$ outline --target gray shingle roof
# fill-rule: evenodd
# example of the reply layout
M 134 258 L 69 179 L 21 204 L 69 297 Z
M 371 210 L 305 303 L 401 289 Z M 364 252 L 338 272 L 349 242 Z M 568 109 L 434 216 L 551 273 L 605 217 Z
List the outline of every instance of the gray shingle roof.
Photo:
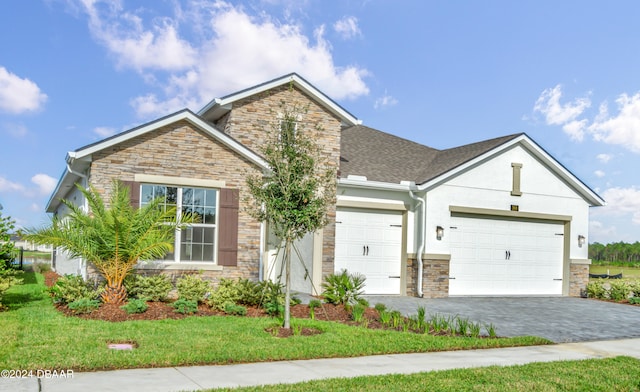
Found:
M 367 180 L 394 183 L 402 181 L 414 181 L 419 185 L 447 172 L 468 161 L 493 149 L 523 134 L 522 133 L 505 136 L 449 149 L 439 150 L 361 125 L 357 125 L 343 129 L 341 136 L 341 152 L 340 177 L 345 178 L 349 175 L 367 176 Z

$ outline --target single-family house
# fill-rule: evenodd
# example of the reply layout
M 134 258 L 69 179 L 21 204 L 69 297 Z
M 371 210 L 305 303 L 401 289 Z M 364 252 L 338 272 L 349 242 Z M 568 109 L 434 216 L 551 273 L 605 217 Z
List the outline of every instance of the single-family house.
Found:
M 47 212 L 62 216 L 66 213 L 62 198 L 81 204 L 86 203 L 73 184 L 92 185 L 107 197 L 113 178 L 131 186 L 132 202 L 141 205 L 160 195 L 170 204 L 199 213 L 204 219 L 176 234 L 174 251 L 161 260 L 138 264 L 142 272 L 176 274 L 197 270 L 213 281 L 222 278 L 276 279 L 279 274 L 278 240 L 272 236 L 266 224 L 253 220 L 243 207 L 247 173 L 263 173 L 268 168 L 258 152 L 270 123 L 277 119 L 280 105 L 306 105 L 308 109 L 297 125 L 298 133 L 319 126 L 322 130 L 316 143 L 336 169 L 337 187 L 336 204 L 329 209 L 329 225 L 299 241 L 300 256 L 293 261 L 293 289 L 316 294 L 325 275 L 345 269 L 366 275 L 366 293 L 434 297 L 479 295 L 580 295 L 588 280 L 589 259 L 587 249 L 589 208 L 603 205 L 605 201 L 527 135 L 518 133 L 440 151 L 363 125 L 360 120 L 300 76 L 293 73 L 211 101 L 196 114 L 186 109 L 67 153 L 65 169 L 46 207 Z M 59 273 L 87 274 L 91 267 L 57 253 L 55 267 Z

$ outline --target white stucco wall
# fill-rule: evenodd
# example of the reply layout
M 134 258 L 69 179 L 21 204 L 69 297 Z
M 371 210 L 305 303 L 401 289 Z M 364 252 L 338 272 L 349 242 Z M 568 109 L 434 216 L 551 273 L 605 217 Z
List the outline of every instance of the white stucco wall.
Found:
M 86 269 L 82 259 L 78 258 L 70 258 L 67 253 L 57 250 L 55 258 L 55 271 L 60 275 L 70 274 L 73 275 L 81 275 L 86 278 Z M 65 197 L 64 195 L 64 199 L 70 201 L 78 206 L 85 206 L 85 196 L 74 186 Z M 65 216 L 69 214 L 70 210 L 66 205 L 60 204 L 56 211 L 56 216 L 60 219 L 64 219 Z
M 589 239 L 588 232 L 589 204 L 568 184 L 556 175 L 543 163 L 522 146 L 517 145 L 479 164 L 433 188 L 426 192 L 426 226 L 423 234 L 426 240 L 424 253 L 450 254 L 448 237 L 451 214 L 448 206 L 456 206 L 509 211 L 512 204 L 518 206 L 520 212 L 571 216 L 570 242 L 570 259 L 588 259 L 587 246 L 578 247 L 578 235 L 582 235 Z M 419 213 L 416 212 L 417 203 L 410 198 L 408 191 L 375 190 L 343 186 L 338 188 L 338 200 L 363 203 L 377 203 L 408 206 L 407 241 L 407 253 L 415 253 L 418 242 L 416 236 L 420 234 L 416 229 Z M 521 196 L 511 196 L 513 177 L 512 163 L 521 163 Z M 445 227 L 445 234 L 441 241 L 436 239 L 436 226 Z M 420 197 L 425 194 L 417 192 Z
M 427 193 L 427 209 L 426 236 L 428 253 L 449 253 L 448 233 L 451 214 L 448 206 L 458 206 L 509 211 L 512 205 L 517 205 L 520 212 L 571 216 L 570 247 L 570 257 L 574 259 L 584 259 L 588 257 L 587 246 L 579 247 L 577 239 L 579 234 L 588 238 L 589 205 L 583 198 L 524 148 L 517 146 L 445 182 Z M 513 172 L 512 163 L 521 163 L 521 196 L 511 196 Z M 435 231 L 438 225 L 445 227 L 445 234 L 441 241 L 436 240 Z

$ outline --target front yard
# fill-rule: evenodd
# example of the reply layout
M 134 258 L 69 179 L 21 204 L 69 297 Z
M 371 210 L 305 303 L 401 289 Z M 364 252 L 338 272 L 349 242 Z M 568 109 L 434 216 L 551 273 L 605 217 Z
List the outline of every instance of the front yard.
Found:
M 13 286 L 4 298 L 8 309 L 0 313 L 0 369 L 73 369 L 74 371 L 232 363 L 372 355 L 379 354 L 439 351 L 546 344 L 551 343 L 544 339 L 533 337 L 505 338 L 483 338 L 440 336 L 368 328 L 307 319 L 293 319 L 293 326 L 320 329 L 321 334 L 310 336 L 275 337 L 265 330 L 279 324 L 279 320 L 266 317 L 256 318 L 224 316 L 189 317 L 179 320 L 107 322 L 65 316 L 55 309 L 47 294 L 41 274 L 25 273 L 23 285 Z M 107 345 L 115 342 L 135 342 L 137 348 L 130 350 L 112 350 Z

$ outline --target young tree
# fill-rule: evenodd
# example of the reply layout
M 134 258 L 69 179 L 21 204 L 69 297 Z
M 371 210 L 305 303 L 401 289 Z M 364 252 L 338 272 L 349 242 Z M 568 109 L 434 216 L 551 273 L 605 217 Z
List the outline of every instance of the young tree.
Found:
M 15 247 L 13 242 L 11 242 L 11 233 L 15 228 L 15 221 L 11 217 L 7 216 L 3 216 L 0 211 L 0 264 L 5 264 L 14 259 L 15 253 Z
M 114 181 L 108 208 L 94 187 L 88 190 L 78 186 L 88 202 L 89 212 L 67 200 L 61 200 L 71 211 L 69 215 L 59 219 L 54 217 L 50 225 L 40 229 L 31 229 L 27 231 L 26 238 L 37 243 L 50 244 L 68 252 L 71 257 L 80 257 L 93 264 L 106 281 L 106 288 L 102 295 L 103 302 L 119 304 L 124 302 L 127 295 L 123 280 L 138 261 L 160 259 L 173 249 L 174 238 L 177 228 L 193 221 L 192 217 L 183 215 L 180 219 L 176 219 L 176 208 L 163 210 L 159 205 L 162 199 L 157 199 L 139 208 L 131 206 L 128 187 L 118 181 Z
M 265 175 L 250 175 L 247 179 L 250 197 L 246 198 L 249 204 L 248 214 L 259 220 L 267 222 L 270 228 L 283 244 L 283 260 L 285 267 L 285 281 L 284 328 L 290 328 L 291 266 L 292 245 L 308 233 L 316 231 L 327 224 L 327 209 L 335 197 L 336 168 L 330 166 L 327 157 L 323 156 L 313 137 L 323 130 L 317 125 L 309 129 L 305 122 L 306 107 L 288 106 L 282 101 L 279 115 L 274 118 L 271 129 L 266 131 L 267 141 L 260 146 L 260 150 L 271 171 Z

